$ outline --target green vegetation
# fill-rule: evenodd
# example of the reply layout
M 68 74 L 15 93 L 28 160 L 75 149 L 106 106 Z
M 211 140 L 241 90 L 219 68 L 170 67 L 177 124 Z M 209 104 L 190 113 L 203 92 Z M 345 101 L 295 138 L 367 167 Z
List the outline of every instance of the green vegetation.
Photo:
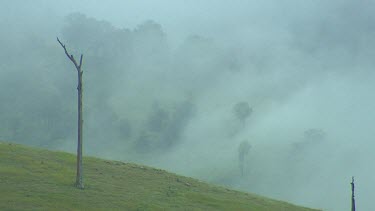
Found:
M 114 161 L 109 161 L 91 157 L 84 157 L 85 190 L 78 189 L 74 186 L 75 176 L 75 155 L 63 152 L 55 152 L 42 149 L 36 149 L 14 144 L 0 142 L 0 188 L 1 192 L 0 203 L 0 210 L 137 210 L 254 210 L 258 211 L 267 210 L 306 211 L 313 209 L 298 207 L 287 203 L 269 199 L 252 194 L 244 193 L 207 184 L 194 179 L 180 176 L 161 170 L 139 165 Z

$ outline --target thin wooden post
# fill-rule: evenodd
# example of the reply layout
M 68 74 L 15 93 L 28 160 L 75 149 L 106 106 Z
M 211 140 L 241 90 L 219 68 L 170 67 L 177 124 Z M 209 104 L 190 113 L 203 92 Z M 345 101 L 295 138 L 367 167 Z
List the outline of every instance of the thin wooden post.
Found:
M 351 211 L 355 211 L 355 198 L 354 191 L 355 187 L 354 182 L 354 177 L 352 177 L 352 181 L 351 184 L 350 182 L 352 191 L 351 204 Z

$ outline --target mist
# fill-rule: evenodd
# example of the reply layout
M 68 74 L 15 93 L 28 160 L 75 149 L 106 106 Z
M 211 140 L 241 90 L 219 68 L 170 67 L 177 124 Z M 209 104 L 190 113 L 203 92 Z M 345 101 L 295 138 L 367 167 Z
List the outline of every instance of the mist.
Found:
M 375 114 L 372 110 L 375 106 L 374 60 L 375 56 L 375 5 L 373 1 L 281 1 L 269 0 L 260 2 L 256 1 L 164 1 L 151 2 L 139 1 L 53 1 L 39 0 L 35 1 L 3 1 L 1 6 L 0 61 L 0 123 L 0 140 L 8 141 L 57 150 L 76 152 L 76 72 L 57 42 L 57 35 L 74 55 L 84 54 L 84 155 L 144 164 L 213 183 L 305 206 L 327 210 L 344 210 L 350 207 L 350 182 L 353 175 L 356 180 L 356 201 L 358 210 L 370 210 L 375 206 L 372 198 L 375 188 L 374 170 L 369 163 L 374 160 Z M 243 156 L 243 164 L 239 163 L 241 143 L 249 143 L 249 148 Z

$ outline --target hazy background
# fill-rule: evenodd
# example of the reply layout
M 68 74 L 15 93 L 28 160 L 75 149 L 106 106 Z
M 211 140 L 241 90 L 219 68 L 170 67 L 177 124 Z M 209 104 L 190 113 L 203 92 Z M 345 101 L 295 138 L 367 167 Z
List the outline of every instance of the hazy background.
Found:
M 306 206 L 328 210 L 348 210 L 350 206 L 350 176 L 356 176 L 356 188 L 357 210 L 371 210 L 375 205 L 373 199 L 375 184 L 373 163 L 374 159 L 375 115 L 375 69 L 375 5 L 374 1 L 273 0 L 261 1 L 165 1 L 51 1 L 1 0 L 0 5 L 0 91 L 0 139 L 24 144 L 74 152 L 76 145 L 76 94 L 77 78 L 76 71 L 55 39 L 57 35 L 65 43 L 69 51 L 78 57 L 80 53 L 84 53 L 84 154 L 145 164 L 219 184 Z M 244 172 L 242 176 L 239 166 L 240 144 L 246 141 L 252 146 L 244 157 Z M 253 110 L 247 115 L 238 115 L 235 107 L 240 104 Z

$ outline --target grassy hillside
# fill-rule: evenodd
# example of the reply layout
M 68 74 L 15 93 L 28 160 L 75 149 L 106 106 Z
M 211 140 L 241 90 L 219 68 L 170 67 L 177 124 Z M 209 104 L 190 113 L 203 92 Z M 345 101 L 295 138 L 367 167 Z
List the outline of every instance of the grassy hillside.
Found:
M 126 210 L 252 210 L 261 211 L 266 210 L 307 211 L 312 209 L 299 207 L 283 202 L 273 200 L 255 195 L 235 191 L 207 184 L 194 179 L 180 176 L 161 170 L 133 164 L 105 160 L 89 157 L 84 157 L 84 172 L 85 190 L 79 190 L 72 185 L 75 180 L 75 156 L 68 153 L 29 148 L 24 146 L 0 142 L 0 210 Z

